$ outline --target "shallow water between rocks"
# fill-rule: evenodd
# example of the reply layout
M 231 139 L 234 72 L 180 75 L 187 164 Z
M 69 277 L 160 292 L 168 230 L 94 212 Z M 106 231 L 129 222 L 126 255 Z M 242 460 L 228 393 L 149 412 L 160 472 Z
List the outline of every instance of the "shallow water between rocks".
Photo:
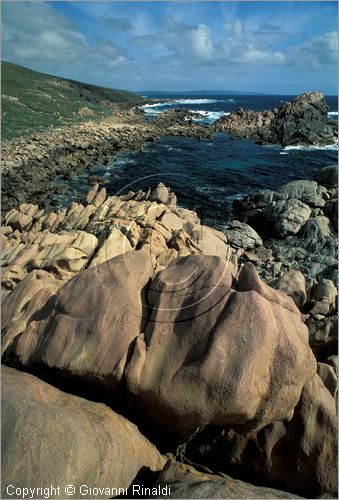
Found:
M 296 147 L 264 146 L 256 144 L 251 140 L 233 138 L 223 133 L 217 133 L 214 140 L 199 140 L 182 137 L 163 137 L 153 143 L 146 144 L 142 151 L 123 151 L 110 158 L 106 165 L 99 163 L 80 175 L 68 181 L 57 181 L 56 185 L 65 187 L 67 191 L 63 194 L 56 194 L 55 199 L 63 206 L 67 206 L 70 201 L 77 201 L 87 193 L 91 178 L 98 177 L 104 182 L 108 193 L 120 195 L 131 191 L 146 190 L 149 186 L 154 187 L 160 181 L 171 187 L 177 196 L 179 205 L 197 211 L 204 224 L 220 229 L 224 228 L 232 214 L 232 203 L 234 199 L 262 189 L 275 189 L 292 180 L 301 179 L 313 179 L 317 171 L 322 167 L 337 162 L 337 147 L 333 145 L 321 147 Z

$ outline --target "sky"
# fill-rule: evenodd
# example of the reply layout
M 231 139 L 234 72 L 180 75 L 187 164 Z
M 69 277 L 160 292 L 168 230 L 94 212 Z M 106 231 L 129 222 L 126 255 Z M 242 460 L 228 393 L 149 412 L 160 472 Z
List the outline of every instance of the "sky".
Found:
M 5 0 L 1 2 L 2 18 L 2 59 L 46 73 L 104 86 L 138 91 L 159 90 L 168 92 L 198 90 L 230 90 L 276 94 L 296 94 L 315 90 L 337 95 L 338 29 L 337 1 L 295 1 L 186 2 L 182 1 L 130 2 L 79 1 L 23 2 Z

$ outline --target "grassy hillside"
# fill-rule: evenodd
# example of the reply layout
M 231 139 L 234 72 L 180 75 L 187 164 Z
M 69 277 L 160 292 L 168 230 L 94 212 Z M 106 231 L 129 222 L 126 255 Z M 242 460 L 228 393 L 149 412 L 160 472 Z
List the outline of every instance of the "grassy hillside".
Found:
M 140 103 L 144 100 L 139 96 L 131 92 L 106 88 L 60 78 L 30 70 L 22 66 L 2 61 L 1 65 L 2 107 L 2 139 L 8 139 L 34 131 L 41 130 L 51 127 L 60 126 L 102 117 L 109 115 L 127 105 Z

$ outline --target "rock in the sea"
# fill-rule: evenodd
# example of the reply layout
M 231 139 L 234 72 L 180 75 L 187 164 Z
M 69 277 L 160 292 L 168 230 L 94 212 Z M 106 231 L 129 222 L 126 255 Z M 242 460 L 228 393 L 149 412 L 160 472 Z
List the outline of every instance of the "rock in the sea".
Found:
M 72 381 L 85 381 L 91 387 L 106 393 L 106 398 L 113 399 L 119 396 L 119 387 L 122 383 L 123 375 L 132 342 L 143 330 L 145 322 L 149 315 L 147 303 L 144 298 L 143 290 L 153 274 L 149 253 L 141 251 L 127 253 L 84 271 L 68 282 L 25 328 L 22 328 L 18 337 L 14 337 L 15 329 L 9 318 L 7 327 L 11 332 L 11 343 L 6 343 L 5 359 L 13 359 L 25 366 L 32 366 L 36 365 L 51 369 L 55 369 Z M 10 316 L 12 300 L 10 294 L 3 308 L 6 317 Z
M 302 498 L 286 492 L 264 487 L 255 486 L 246 482 L 234 479 L 226 475 L 216 475 L 199 472 L 189 465 L 185 465 L 175 462 L 167 462 L 167 463 L 152 487 L 159 488 L 170 487 L 170 494 L 166 494 L 166 498 L 181 499 L 249 499 Z M 159 495 L 154 498 L 164 498 L 164 496 Z
M 142 467 L 156 471 L 162 469 L 165 461 L 154 446 L 140 433 L 136 426 L 104 405 L 96 403 L 62 392 L 33 376 L 2 365 L 1 415 L 2 419 L 2 491 L 1 498 L 24 498 L 20 492 L 15 493 L 15 488 L 35 488 L 32 498 L 43 498 L 36 488 L 55 486 L 54 490 L 49 492 L 51 498 L 66 498 L 72 491 L 64 489 L 68 485 L 74 485 L 74 498 L 110 498 L 126 493 L 127 488 Z M 105 491 L 93 493 L 85 490 L 86 486 L 94 488 L 109 488 Z
M 250 481 L 255 480 L 257 484 L 264 484 L 311 498 L 337 498 L 338 485 L 337 458 L 337 421 L 335 401 L 316 373 L 303 389 L 300 400 L 294 411 L 294 416 L 289 422 L 285 421 L 274 422 L 260 430 L 249 433 L 242 433 L 238 430 L 226 428 L 222 429 L 207 428 L 190 441 L 186 447 L 187 456 L 192 460 L 205 465 L 214 470 L 231 473 Z
M 221 118 L 216 122 L 215 127 L 217 130 L 224 131 L 233 135 L 243 137 L 251 137 L 262 143 L 277 143 L 285 146 L 289 145 L 304 144 L 318 145 L 319 144 L 331 144 L 335 142 L 335 130 L 328 122 L 327 113 L 329 108 L 322 93 L 316 92 L 308 92 L 299 96 L 292 102 L 287 102 L 271 111 L 257 112 L 249 111 L 245 111 L 241 108 L 230 114 Z
M 261 428 L 272 421 L 289 418 L 299 399 L 301 390 L 316 371 L 316 363 L 308 344 L 308 331 L 302 323 L 299 312 L 291 299 L 262 283 L 251 265 L 245 266 L 237 277 L 231 264 L 220 258 L 204 256 L 189 256 L 176 259 L 168 268 L 158 274 L 151 283 L 147 296 L 151 314 L 144 332 L 138 337 L 126 371 L 127 388 L 131 394 L 130 405 L 140 411 L 161 428 L 180 434 L 184 434 L 202 425 L 236 424 L 247 429 Z

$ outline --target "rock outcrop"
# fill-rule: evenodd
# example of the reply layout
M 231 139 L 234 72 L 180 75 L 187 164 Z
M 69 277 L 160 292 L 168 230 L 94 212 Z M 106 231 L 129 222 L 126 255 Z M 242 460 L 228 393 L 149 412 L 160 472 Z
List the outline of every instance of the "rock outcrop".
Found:
M 151 142 L 164 135 L 177 136 L 185 136 L 197 138 L 213 138 L 214 129 L 209 126 L 205 126 L 183 120 L 166 119 L 168 114 L 159 122 L 153 123 L 145 121 L 144 114 L 136 108 L 115 115 L 100 121 L 93 121 L 43 132 L 32 133 L 26 137 L 13 139 L 4 143 L 2 147 L 2 213 L 23 203 L 39 203 L 40 207 L 52 209 L 58 205 L 54 195 L 57 191 L 61 194 L 67 189 L 59 186 L 61 181 L 69 179 L 100 163 L 108 164 L 111 156 L 121 149 L 129 149 L 142 150 L 144 143 Z
M 44 365 L 48 369 L 59 370 L 69 377 L 86 383 L 93 389 L 109 393 L 108 400 L 114 400 L 118 396 L 131 343 L 139 334 L 149 314 L 143 290 L 153 273 L 149 252 L 138 251 L 124 254 L 85 271 L 79 274 L 69 282 L 27 321 L 27 328 L 21 332 L 16 326 L 16 317 L 9 325 L 3 338 L 3 345 L 8 347 L 6 356 L 9 360 L 12 356 L 24 366 Z M 18 286 L 4 304 L 5 319 L 9 316 L 12 306 L 18 302 L 17 297 Z M 24 280 L 21 284 L 20 295 L 30 296 Z M 17 321 L 22 325 L 22 314 Z M 15 346 L 14 350 L 11 354 L 11 346 Z M 15 332 L 21 335 L 16 339 Z
M 275 192 L 267 191 L 251 194 L 234 203 L 238 218 L 255 229 L 264 241 L 265 245 L 270 247 L 276 260 L 282 262 L 281 273 L 292 269 L 301 271 L 308 278 L 324 277 L 336 282 L 337 278 L 336 265 L 337 260 L 336 213 L 334 208 L 337 202 L 337 187 L 325 187 L 330 170 L 332 183 L 338 168 L 330 166 L 323 169 L 318 175 L 319 182 L 302 180 L 289 182 Z M 271 278 L 280 277 L 274 275 L 274 269 L 272 269 Z M 266 271 L 269 270 L 270 265 L 265 265 Z
M 136 344 L 126 371 L 128 391 L 133 394 L 132 404 L 138 407 L 161 427 L 182 433 L 207 424 L 233 423 L 248 428 L 260 428 L 270 421 L 289 418 L 300 396 L 301 388 L 315 371 L 315 362 L 308 345 L 307 332 L 291 299 L 278 293 L 261 282 L 250 264 L 242 269 L 238 277 L 230 264 L 215 257 L 191 256 L 175 260 L 167 269 L 159 273 L 151 283 L 147 296 L 147 301 L 151 309 L 151 315 L 144 332 L 136 340 Z
M 248 497 L 294 497 L 266 487 L 271 487 L 306 496 L 335 495 L 336 419 L 334 402 L 338 395 L 337 316 L 335 274 L 336 239 L 333 228 L 337 190 L 333 183 L 335 168 L 324 170 L 324 181 L 294 181 L 275 191 L 254 194 L 238 202 L 238 217 L 224 233 L 202 225 L 196 213 L 177 206 L 175 194 L 162 183 L 146 192 L 139 191 L 120 196 L 107 196 L 106 190 L 95 184 L 81 202 L 53 212 L 25 203 L 5 214 L 3 227 L 2 322 L 3 363 L 29 371 L 62 390 L 109 405 L 136 423 L 145 435 L 165 451 L 173 452 L 180 442 L 176 456 L 200 468 L 204 464 L 214 471 L 223 471 L 246 482 L 242 484 L 229 477 L 205 477 L 193 469 L 182 473 L 175 464 L 165 469 L 155 483 L 159 487 L 177 473 L 172 495 L 237 497 L 236 488 Z M 128 486 L 138 471 L 136 465 L 146 445 L 145 460 L 149 458 L 148 441 L 128 427 L 134 446 L 123 437 L 123 419 L 107 408 L 63 393 L 29 375 L 6 369 L 6 376 L 23 388 L 12 391 L 20 445 L 24 431 L 43 449 L 44 444 L 30 427 L 33 417 L 39 431 L 40 420 L 26 408 L 36 405 L 40 413 L 47 412 L 47 427 L 52 413 L 57 423 L 55 439 L 61 441 L 55 456 L 64 451 L 58 423 L 65 421 L 66 436 L 77 431 L 70 423 L 70 407 L 81 441 L 85 417 L 78 418 L 77 407 L 85 404 L 93 419 L 113 421 L 113 436 L 125 456 L 121 469 L 110 468 L 88 472 L 83 443 L 70 439 L 69 456 L 76 456 L 77 479 L 95 483 L 107 474 L 120 478 Z M 35 478 L 31 461 L 9 471 L 9 460 L 14 460 L 9 444 L 5 480 L 21 476 L 33 485 Z M 93 453 L 95 467 L 111 449 L 111 431 L 103 438 L 100 429 L 91 436 L 106 445 Z M 13 410 L 9 409 L 5 433 L 13 436 Z M 41 462 L 36 470 L 50 481 L 55 478 Z M 154 483 L 154 476 L 142 476 L 148 487 Z M 68 473 L 58 467 L 55 472 L 68 479 Z M 48 465 L 52 459 L 45 451 L 42 458 Z M 292 206 L 302 207 L 299 214 Z M 6 388 L 7 402 L 12 400 Z
M 276 108 L 271 111 L 257 112 L 249 111 L 245 111 L 241 108 L 234 112 L 219 119 L 215 125 L 216 130 L 220 131 L 224 131 L 238 137 L 247 137 L 255 139 L 257 142 L 265 144 L 281 144 L 282 146 L 303 144 L 304 145 L 312 145 L 333 144 L 337 137 L 337 130 L 332 122 L 328 120 L 328 108 L 324 95 L 318 92 L 309 92 L 299 96 L 292 102 L 287 102 Z
M 290 417 L 299 398 L 302 387 L 316 371 L 316 362 L 309 348 L 307 331 L 292 300 L 262 283 L 251 266 L 244 267 L 238 276 L 230 263 L 217 257 L 191 256 L 178 258 L 151 281 L 153 271 L 148 251 L 142 250 L 126 253 L 81 273 L 66 284 L 30 317 L 23 320 L 23 314 L 6 322 L 3 336 L 4 360 L 14 362 L 34 370 L 55 370 L 73 383 L 86 382 L 89 388 L 100 392 L 105 400 L 112 404 L 120 395 L 125 376 L 132 408 L 136 408 L 159 426 L 180 435 L 206 424 L 236 424 L 248 429 L 259 428 L 273 421 Z M 5 318 L 9 318 L 12 304 L 17 303 L 25 288 L 25 279 L 7 299 L 4 305 Z
M 2 418 L 2 491 L 1 498 L 26 498 L 19 494 L 15 494 L 15 488 L 34 488 L 32 498 L 41 498 L 45 493 L 37 492 L 37 488 L 54 486 L 55 490 L 49 492 L 52 498 L 67 498 L 67 493 L 76 498 L 111 498 L 125 492 L 141 468 L 157 471 L 163 468 L 165 460 L 151 443 L 141 435 L 136 426 L 104 405 L 96 403 L 62 392 L 31 375 L 2 366 L 1 414 Z M 102 488 L 101 492 L 94 493 L 79 490 L 83 484 L 93 488 Z M 74 495 L 64 489 L 68 485 L 74 485 Z

